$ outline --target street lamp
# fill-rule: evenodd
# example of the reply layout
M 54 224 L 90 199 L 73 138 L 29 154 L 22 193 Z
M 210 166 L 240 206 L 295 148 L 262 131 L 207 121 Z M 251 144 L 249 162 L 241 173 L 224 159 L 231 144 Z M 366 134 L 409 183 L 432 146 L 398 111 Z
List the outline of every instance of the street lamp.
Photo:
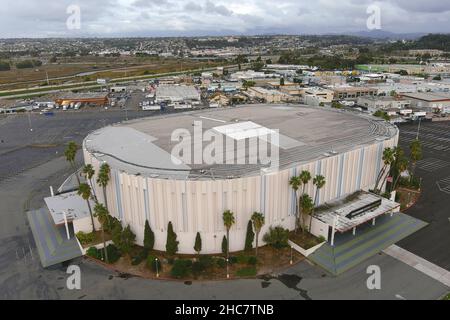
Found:
M 291 248 L 290 253 L 290 263 L 292 266 L 293 262 L 293 248 L 291 245 L 290 250 Z
M 231 278 L 230 277 L 229 272 L 229 260 L 227 257 L 226 261 L 227 271 L 227 279 Z
M 159 274 L 158 263 L 158 258 L 155 258 L 156 273 L 156 277 L 159 278 Z

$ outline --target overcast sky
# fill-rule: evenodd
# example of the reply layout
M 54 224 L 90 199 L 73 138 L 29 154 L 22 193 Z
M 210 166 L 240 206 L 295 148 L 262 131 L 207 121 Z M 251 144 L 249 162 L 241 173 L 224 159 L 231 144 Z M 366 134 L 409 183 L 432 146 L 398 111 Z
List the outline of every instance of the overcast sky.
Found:
M 177 0 L 0 0 L 0 38 L 25 37 L 132 36 L 174 36 L 236 34 L 268 34 L 283 33 L 288 34 L 343 33 L 357 31 L 367 31 L 366 22 L 369 15 L 366 11 L 369 5 L 376 4 L 381 8 L 381 30 L 399 33 L 432 32 L 450 33 L 450 0 L 382 0 L 378 1 L 362 0 Z M 81 25 L 79 30 L 69 30 L 65 24 L 69 16 L 66 12 L 69 5 L 78 5 L 81 10 Z

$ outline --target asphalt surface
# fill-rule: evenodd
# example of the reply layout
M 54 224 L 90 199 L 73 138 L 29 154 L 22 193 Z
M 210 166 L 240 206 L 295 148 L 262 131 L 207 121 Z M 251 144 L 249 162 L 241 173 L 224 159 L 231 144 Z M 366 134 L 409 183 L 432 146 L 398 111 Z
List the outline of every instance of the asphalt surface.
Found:
M 97 113 L 85 112 L 58 114 L 53 117 L 38 115 L 31 117 L 32 133 L 29 126 L 28 117 L 21 115 L 0 119 L 0 139 L 4 140 L 0 147 L 0 299 L 300 299 L 438 299 L 448 292 L 449 288 L 407 265 L 385 254 L 380 254 L 373 257 L 338 277 L 329 276 L 320 268 L 305 261 L 280 274 L 270 275 L 265 278 L 250 280 L 189 283 L 148 280 L 116 273 L 87 260 L 79 259 L 70 263 L 79 265 L 82 273 L 82 290 L 70 290 L 66 289 L 66 264 L 47 269 L 41 268 L 25 212 L 30 209 L 43 207 L 43 197 L 49 195 L 49 185 L 59 186 L 71 172 L 61 153 L 66 142 L 73 139 L 79 143 L 88 132 L 109 123 L 124 120 L 124 111 L 101 111 Z M 368 290 L 366 283 L 368 276 L 366 270 L 369 265 L 378 265 L 381 269 L 381 290 Z M 129 118 L 150 114 L 142 112 L 128 112 Z M 35 152 L 33 148 L 48 148 L 49 152 Z M 77 158 L 77 163 L 82 164 L 81 153 Z M 24 157 L 30 160 L 23 162 L 17 157 Z
M 450 174 L 450 121 L 443 122 L 431 122 L 421 123 L 419 138 L 422 142 L 423 148 L 423 160 L 418 163 L 416 174 L 422 178 L 422 186 L 423 192 L 418 202 L 405 213 L 429 223 L 429 225 L 401 241 L 397 245 L 445 269 L 450 270 L 450 187 Z M 400 125 L 400 146 L 407 150 L 412 139 L 416 139 L 418 124 Z

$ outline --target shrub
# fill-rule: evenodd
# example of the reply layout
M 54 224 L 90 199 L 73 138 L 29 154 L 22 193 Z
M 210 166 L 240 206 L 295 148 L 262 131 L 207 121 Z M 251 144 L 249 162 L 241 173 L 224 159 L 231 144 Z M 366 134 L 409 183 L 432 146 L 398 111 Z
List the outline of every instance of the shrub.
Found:
M 237 261 L 237 263 L 242 264 L 247 264 L 248 262 L 249 256 L 244 255 L 240 255 L 236 257 Z
M 120 227 L 116 226 L 113 231 L 113 236 L 112 234 L 113 241 L 116 246 L 121 252 L 123 254 L 129 254 L 131 250 L 132 246 L 133 247 L 136 236 L 135 235 L 131 230 L 130 226 L 128 225 L 123 231 L 121 225 Z
M 230 256 L 229 258 L 229 262 L 230 264 L 234 264 L 238 263 L 238 258 L 234 256 Z
M 199 262 L 204 265 L 205 269 L 210 268 L 214 265 L 214 261 L 212 257 L 210 256 L 206 256 L 200 256 L 199 258 Z
M 109 245 L 108 245 L 106 249 L 107 249 L 109 263 L 114 263 L 119 260 L 121 256 L 121 252 L 119 250 L 115 245 L 111 244 Z
M 282 226 L 279 226 L 275 227 L 270 227 L 269 231 L 264 235 L 263 240 L 269 245 L 270 245 L 275 248 L 279 249 L 288 246 L 289 231 L 288 230 L 281 227 Z
M 227 252 L 227 250 L 228 242 L 226 236 L 224 236 L 222 240 L 222 252 L 225 256 Z
M 255 266 L 257 263 L 257 257 L 253 256 L 251 256 L 250 258 L 249 256 L 247 263 L 250 265 Z
M 144 248 L 147 252 L 153 249 L 155 240 L 154 233 L 151 228 L 147 219 L 145 223 L 144 236 Z
M 194 249 L 199 255 L 202 249 L 202 240 L 199 232 L 197 232 L 195 240 Z
M 95 247 L 91 247 L 87 250 L 86 254 L 91 257 L 101 260 L 102 256 L 100 250 L 99 250 Z
M 206 269 L 205 265 L 200 262 L 201 261 L 197 261 L 192 263 L 192 273 L 196 276 L 202 273 L 202 272 L 206 270 Z
M 148 255 L 148 251 L 146 251 L 145 249 L 141 249 L 138 254 L 133 257 L 131 263 L 133 265 L 138 265 L 146 259 Z
M 192 261 L 190 260 L 180 259 L 175 260 L 175 261 L 171 271 L 171 275 L 176 278 L 178 278 L 178 279 L 187 277 L 191 272 L 192 270 Z
M 152 255 L 149 255 L 147 258 L 146 262 L 146 266 L 151 270 L 156 273 L 158 267 L 158 271 L 161 272 L 162 270 L 162 264 L 160 259 L 156 260 L 157 257 Z
M 255 235 L 253 228 L 253 227 L 251 219 L 248 223 L 247 228 L 247 230 L 245 242 L 245 251 L 248 251 L 252 249 L 253 247 L 253 243 Z
M 82 231 L 79 231 L 76 235 L 81 244 L 84 245 L 91 243 L 95 240 L 95 233 L 86 233 Z
M 215 262 L 219 268 L 225 268 L 226 266 L 226 260 L 222 258 L 217 258 L 216 257 Z
M 169 255 L 173 255 L 177 253 L 179 241 L 177 241 L 177 236 L 175 232 L 173 230 L 172 222 L 169 222 L 168 225 L 167 237 L 166 246 L 166 251 Z
M 239 269 L 236 273 L 236 276 L 243 277 L 252 277 L 256 276 L 257 272 L 256 267 L 254 266 L 250 266 L 252 267 L 247 267 Z

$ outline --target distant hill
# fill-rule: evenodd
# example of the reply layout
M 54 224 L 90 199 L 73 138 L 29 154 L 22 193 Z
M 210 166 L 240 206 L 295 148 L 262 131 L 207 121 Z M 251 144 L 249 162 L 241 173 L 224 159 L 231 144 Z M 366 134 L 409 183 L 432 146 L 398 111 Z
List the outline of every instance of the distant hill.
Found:
M 445 51 L 450 52 L 450 34 L 429 34 L 427 35 L 422 37 L 413 43 L 412 47 L 416 49 L 436 49 Z
M 363 31 L 348 33 L 348 35 L 358 36 L 360 37 L 376 39 L 383 40 L 383 39 L 390 40 L 417 40 L 427 34 L 425 33 L 395 33 L 387 31 L 381 30 L 373 30 L 369 31 Z

